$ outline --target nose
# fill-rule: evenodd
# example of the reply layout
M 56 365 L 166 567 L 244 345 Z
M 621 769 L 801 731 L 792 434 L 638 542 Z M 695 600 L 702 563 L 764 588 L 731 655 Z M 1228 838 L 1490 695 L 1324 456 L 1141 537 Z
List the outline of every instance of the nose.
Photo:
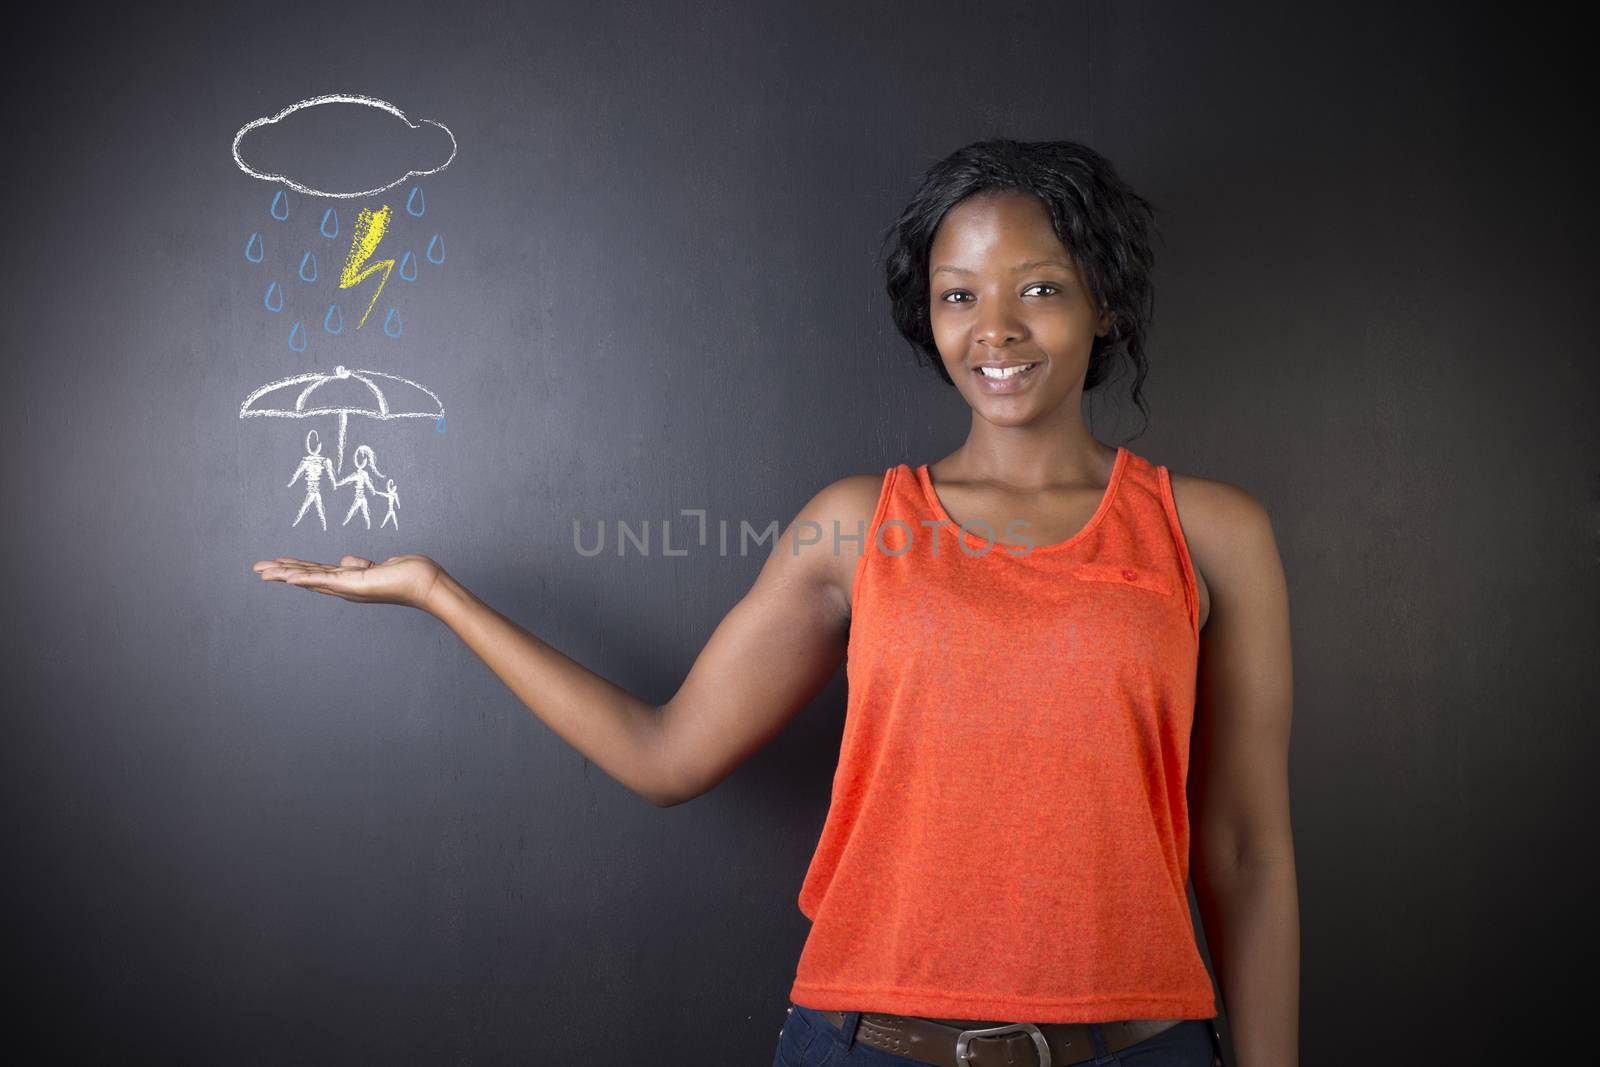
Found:
M 974 324 L 973 340 L 993 347 L 1004 347 L 1022 340 L 1025 330 L 1009 302 L 989 300 L 979 311 Z

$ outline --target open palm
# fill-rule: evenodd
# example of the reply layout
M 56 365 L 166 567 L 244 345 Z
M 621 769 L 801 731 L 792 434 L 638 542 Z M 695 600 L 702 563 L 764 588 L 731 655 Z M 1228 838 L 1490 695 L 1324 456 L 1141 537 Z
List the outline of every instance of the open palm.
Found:
M 412 554 L 391 557 L 379 563 L 353 555 L 343 556 L 337 565 L 284 557 L 255 562 L 252 568 L 265 581 L 278 581 L 356 602 L 397 604 L 423 608 L 441 572 L 440 566 L 427 556 Z

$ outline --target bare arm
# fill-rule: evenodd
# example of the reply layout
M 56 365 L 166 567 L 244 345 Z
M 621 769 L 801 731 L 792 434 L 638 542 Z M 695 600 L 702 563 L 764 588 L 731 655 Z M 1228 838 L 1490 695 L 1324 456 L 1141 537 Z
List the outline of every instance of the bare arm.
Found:
M 355 601 L 407 604 L 440 618 L 552 730 L 628 788 L 661 807 L 679 803 L 708 790 L 775 735 L 818 693 L 842 662 L 849 607 L 843 580 L 854 564 L 833 553 L 831 537 L 793 552 L 797 532 L 809 533 L 812 521 L 831 532 L 831 522 L 861 499 L 862 475 L 836 483 L 815 496 L 783 533 L 750 592 L 723 618 L 677 693 L 665 706 L 652 705 L 582 666 L 482 602 L 425 556 L 399 556 L 378 564 L 348 555 L 336 566 L 286 558 L 259 561 L 254 567 L 264 580 L 275 580 Z
M 750 591 L 719 624 L 678 691 L 662 709 L 666 740 L 665 762 L 672 774 L 671 792 L 679 801 L 692 799 L 713 787 L 778 734 L 822 689 L 844 660 L 850 623 L 850 591 L 860 557 L 860 544 L 837 545 L 835 530 L 846 536 L 864 532 L 881 488 L 882 476 L 858 475 L 838 480 L 812 498 L 783 533 Z
M 659 720 L 655 707 L 581 665 L 489 606 L 441 570 L 422 607 L 445 623 L 529 709 L 567 743 L 588 757 L 617 781 L 654 804 L 663 804 Z
M 1197 568 L 1203 571 L 1211 596 L 1211 610 L 1202 633 L 1188 795 L 1193 828 L 1191 871 L 1207 941 L 1218 977 L 1240 1067 L 1281 1067 L 1298 1063 L 1299 929 L 1296 875 L 1289 806 L 1288 763 L 1293 686 L 1287 585 L 1268 514 L 1252 496 L 1227 483 L 1174 478 L 1174 496 L 1186 518 L 1185 529 Z

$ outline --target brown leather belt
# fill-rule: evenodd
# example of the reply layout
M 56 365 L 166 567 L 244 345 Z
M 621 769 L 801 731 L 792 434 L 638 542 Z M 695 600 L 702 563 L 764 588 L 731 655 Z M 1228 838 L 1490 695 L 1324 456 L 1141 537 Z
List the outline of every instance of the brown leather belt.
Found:
M 1095 1058 L 1088 1023 L 1006 1023 L 976 1020 L 940 1019 L 862 1012 L 859 1019 L 855 1040 L 894 1054 L 944 1067 L 1061 1067 Z M 1182 1019 L 1104 1022 L 1099 1024 L 1109 1050 L 1114 1053 L 1172 1027 Z M 824 1010 L 819 1013 L 842 1031 L 846 1013 Z

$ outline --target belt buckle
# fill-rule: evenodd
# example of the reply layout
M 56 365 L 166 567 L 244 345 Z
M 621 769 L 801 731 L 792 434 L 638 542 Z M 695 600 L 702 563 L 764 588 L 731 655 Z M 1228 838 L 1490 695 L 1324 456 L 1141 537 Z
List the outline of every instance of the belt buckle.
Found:
M 975 1037 L 995 1037 L 1015 1033 L 1026 1033 L 1032 1038 L 1039 1056 L 1039 1067 L 1052 1067 L 1052 1055 L 1046 1039 L 1036 1025 L 1029 1023 L 1016 1023 L 991 1028 L 964 1030 L 958 1036 L 956 1046 L 956 1060 L 959 1067 L 968 1067 L 969 1059 L 968 1042 Z

